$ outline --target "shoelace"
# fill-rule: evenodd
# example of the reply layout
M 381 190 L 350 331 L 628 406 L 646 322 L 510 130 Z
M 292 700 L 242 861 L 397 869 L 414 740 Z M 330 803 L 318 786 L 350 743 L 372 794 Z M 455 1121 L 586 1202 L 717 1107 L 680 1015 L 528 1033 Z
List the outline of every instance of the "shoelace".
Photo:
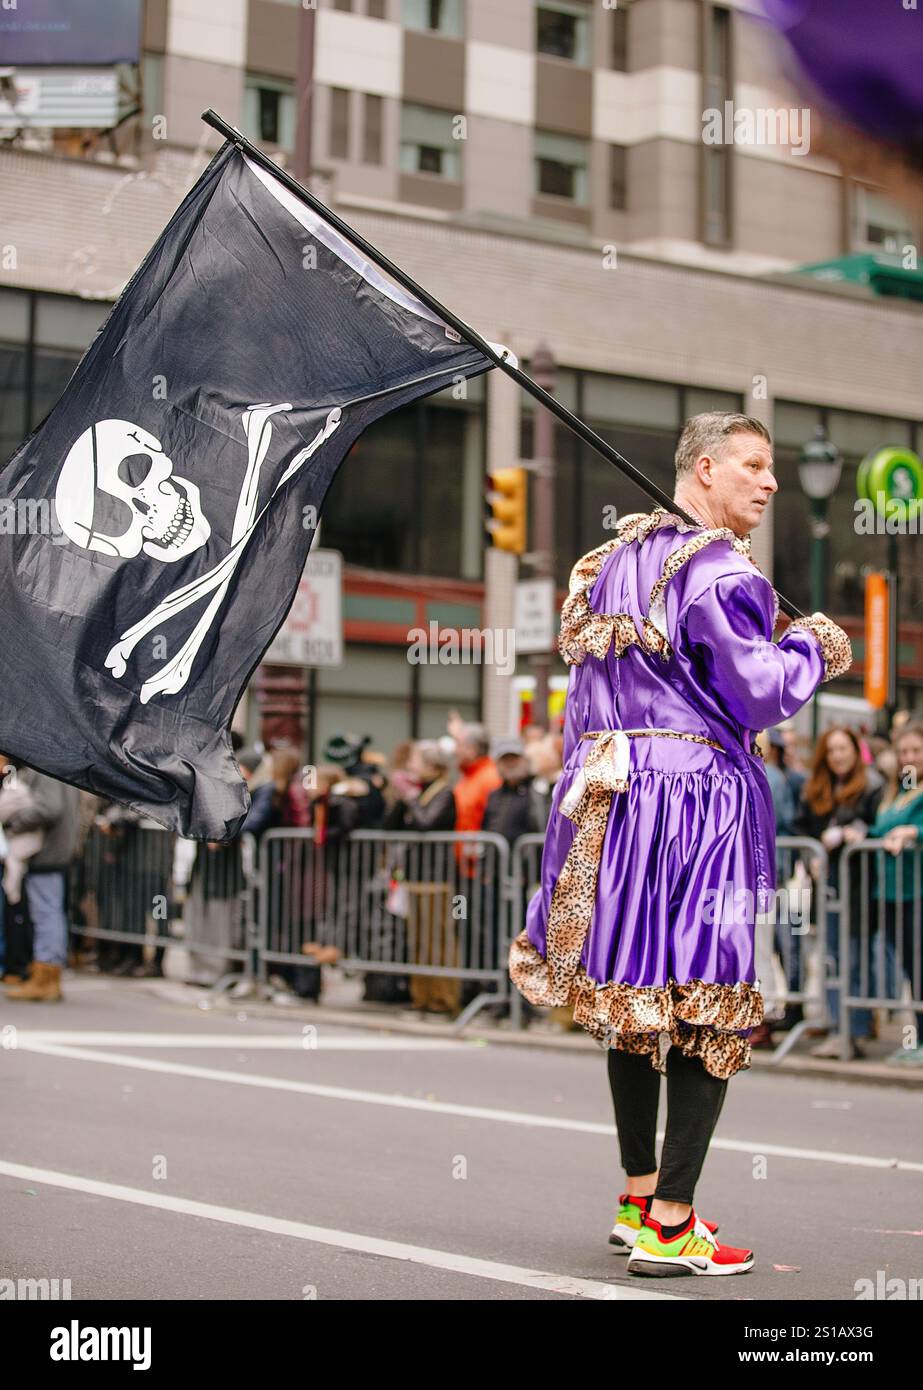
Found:
M 718 1247 L 718 1244 L 714 1235 L 704 1223 L 701 1219 L 696 1216 L 693 1229 L 695 1235 L 709 1242 L 716 1251 Z

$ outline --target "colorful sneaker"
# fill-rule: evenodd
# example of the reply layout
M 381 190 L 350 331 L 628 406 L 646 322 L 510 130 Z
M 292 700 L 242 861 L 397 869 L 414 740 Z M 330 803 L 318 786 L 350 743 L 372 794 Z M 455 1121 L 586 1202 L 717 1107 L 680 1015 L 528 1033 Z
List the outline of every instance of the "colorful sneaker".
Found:
M 708 1226 L 697 1217 L 694 1208 L 680 1232 L 671 1239 L 664 1239 L 661 1232 L 661 1223 L 645 1213 L 643 1227 L 637 1234 L 627 1265 L 628 1272 L 641 1275 L 666 1276 L 690 1274 L 712 1276 L 743 1273 L 752 1268 L 755 1259 L 752 1251 L 719 1244 Z
M 643 1219 L 649 1208 L 651 1200 L 651 1195 L 639 1196 L 622 1192 L 619 1197 L 619 1209 L 609 1239 L 609 1243 L 614 1253 L 627 1255 L 633 1247 L 638 1234 L 642 1227 Z M 718 1229 L 718 1223 L 702 1221 L 714 1235 Z

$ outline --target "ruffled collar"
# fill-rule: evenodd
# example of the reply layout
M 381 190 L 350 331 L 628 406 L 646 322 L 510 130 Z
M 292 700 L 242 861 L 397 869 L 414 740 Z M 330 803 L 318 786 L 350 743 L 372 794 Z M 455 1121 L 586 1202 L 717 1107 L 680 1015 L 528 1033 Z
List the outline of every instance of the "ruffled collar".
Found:
M 710 528 L 700 519 L 693 525 L 662 506 L 657 506 L 651 512 L 626 515 L 617 523 L 614 536 L 581 557 L 571 569 L 568 595 L 562 606 L 558 650 L 567 664 L 581 664 L 587 651 L 603 660 L 615 638 L 616 655 L 621 655 L 626 647 L 635 643 L 666 658 L 672 653 L 665 628 L 663 600 L 667 582 L 698 550 L 718 540 L 727 540 L 737 552 L 754 563 L 750 550 L 750 537 L 739 538 L 728 528 Z M 589 605 L 589 594 L 606 560 L 617 547 L 637 541 L 641 545 L 651 535 L 667 526 L 690 535 L 690 539 L 670 554 L 650 596 L 649 611 L 640 634 L 630 613 L 608 614 L 598 612 Z

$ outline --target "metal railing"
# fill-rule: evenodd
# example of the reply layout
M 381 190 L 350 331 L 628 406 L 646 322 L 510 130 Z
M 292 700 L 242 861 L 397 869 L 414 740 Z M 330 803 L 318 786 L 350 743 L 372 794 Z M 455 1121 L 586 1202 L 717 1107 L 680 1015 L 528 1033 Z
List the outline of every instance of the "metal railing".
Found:
M 501 836 L 476 832 L 424 832 L 358 830 L 334 844 L 317 842 L 311 829 L 283 829 L 266 832 L 260 843 L 256 880 L 259 980 L 265 987 L 272 967 L 309 968 L 316 948 L 334 948 L 341 969 L 402 976 L 408 980 L 411 1005 L 427 1001 L 457 1015 L 455 1026 L 459 1032 L 480 1009 L 508 1001 L 508 952 L 509 846 Z M 494 986 L 481 990 L 461 1008 L 462 982 Z M 445 983 L 426 985 L 427 978 Z
M 113 833 L 94 826 L 71 876 L 71 902 L 79 911 L 78 933 L 101 944 L 156 949 L 183 944 L 193 966 L 210 967 L 211 983 L 220 990 L 241 979 L 268 990 L 272 973 L 319 969 L 317 959 L 333 960 L 345 971 L 403 978 L 413 1006 L 440 1007 L 454 1016 L 457 1031 L 486 1006 L 508 1006 L 513 1027 L 523 1026 L 523 996 L 510 985 L 507 968 L 509 943 L 524 927 L 528 903 L 539 884 L 545 835 L 523 835 L 511 846 L 497 834 L 358 830 L 336 842 L 318 843 L 310 829 L 269 830 L 257 845 L 249 834 L 228 846 L 193 845 L 143 823 L 121 826 Z M 839 1032 L 844 1060 L 849 1054 L 849 1038 L 873 1007 L 923 1013 L 923 847 L 893 856 L 875 839 L 842 849 L 836 893 L 829 881 L 829 858 L 820 841 L 799 837 L 777 838 L 777 892 L 772 908 L 756 917 L 756 968 L 768 1009 L 800 1004 L 805 1014 L 774 1051 L 773 1061 L 781 1060 L 810 1026 L 824 1021 Z M 184 855 L 195 855 L 182 892 L 176 894 L 176 871 Z
M 228 845 L 214 847 L 202 842 L 178 842 L 177 837 L 157 826 L 122 821 L 109 828 L 91 826 L 81 855 L 73 864 L 70 876 L 70 902 L 77 935 L 95 942 L 101 955 L 142 958 L 145 947 L 156 952 L 181 943 L 189 953 L 193 972 L 208 972 L 218 984 L 253 972 L 253 940 L 248 938 L 253 851 L 253 836 L 245 835 Z M 177 846 L 188 846 L 190 862 L 177 884 Z
M 829 958 L 827 949 L 828 915 L 833 905 L 829 882 L 829 856 L 821 842 L 808 836 L 776 836 L 776 891 L 771 911 L 756 920 L 755 939 L 757 971 L 768 1013 L 776 1007 L 800 1006 L 803 1017 L 789 1029 L 772 1053 L 772 1063 L 780 1063 L 809 1028 L 828 1021 L 827 998 Z M 773 974 L 781 976 L 776 984 L 770 983 Z
M 880 839 L 868 839 L 844 848 L 840 859 L 839 962 L 836 983 L 839 996 L 838 1023 L 842 1059 L 849 1058 L 851 1036 L 865 1036 L 870 1030 L 869 1010 L 911 1011 L 918 1017 L 909 1045 L 916 1047 L 919 1036 L 919 1017 L 923 1009 L 923 847 L 908 848 L 896 855 L 883 847 Z M 904 984 L 909 983 L 909 1000 Z

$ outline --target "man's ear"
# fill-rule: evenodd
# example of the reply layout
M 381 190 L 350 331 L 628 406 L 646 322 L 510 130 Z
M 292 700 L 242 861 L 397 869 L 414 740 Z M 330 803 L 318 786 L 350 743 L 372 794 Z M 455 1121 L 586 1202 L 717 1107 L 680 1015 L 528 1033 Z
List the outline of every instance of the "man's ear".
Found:
M 700 456 L 696 463 L 695 471 L 700 481 L 706 486 L 710 486 L 713 481 L 713 473 L 715 461 L 710 455 L 705 454 Z

